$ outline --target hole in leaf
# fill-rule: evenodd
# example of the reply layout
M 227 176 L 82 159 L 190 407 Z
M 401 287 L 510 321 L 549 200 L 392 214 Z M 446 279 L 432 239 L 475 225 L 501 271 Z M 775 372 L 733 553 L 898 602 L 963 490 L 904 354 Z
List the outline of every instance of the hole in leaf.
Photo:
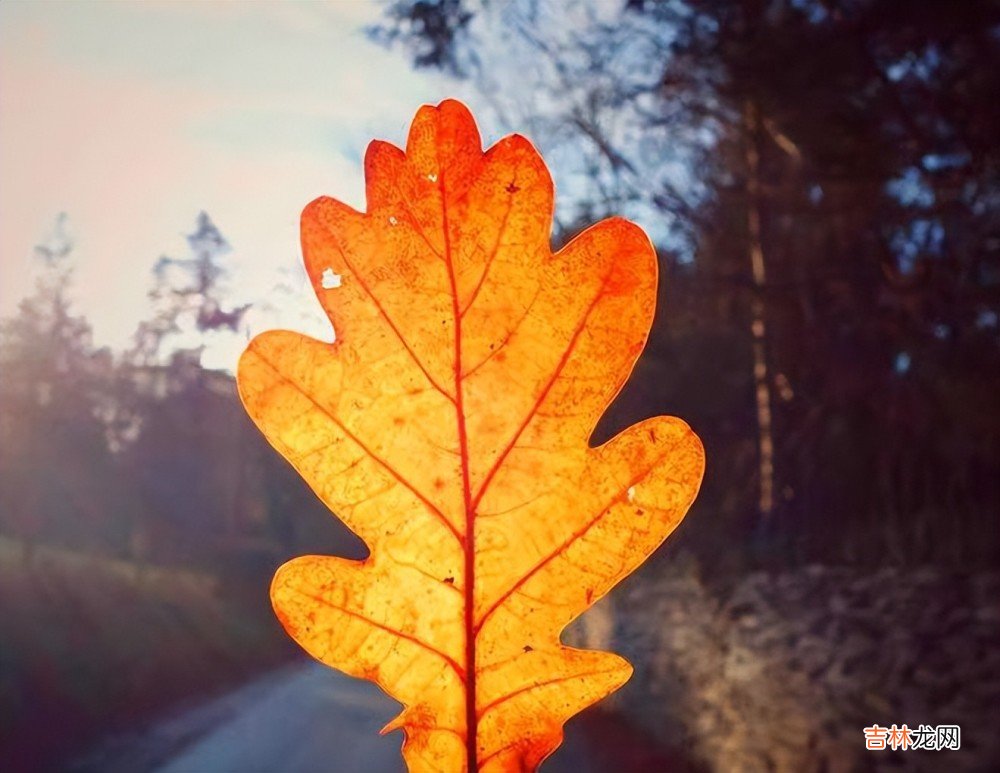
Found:
M 342 277 L 334 272 L 329 266 L 323 272 L 321 278 L 321 285 L 323 289 L 335 289 L 340 287 L 342 283 Z

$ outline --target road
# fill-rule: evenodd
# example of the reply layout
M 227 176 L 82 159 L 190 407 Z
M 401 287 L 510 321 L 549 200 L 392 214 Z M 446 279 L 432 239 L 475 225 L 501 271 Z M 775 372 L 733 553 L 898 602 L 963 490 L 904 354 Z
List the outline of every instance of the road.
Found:
M 157 721 L 145 730 L 126 738 L 111 739 L 74 766 L 74 773 L 292 773 L 405 773 L 400 752 L 401 732 L 380 736 L 379 729 L 398 712 L 399 705 L 371 684 L 348 677 L 315 663 L 298 663 L 266 675 L 227 694 Z M 665 771 L 667 763 L 630 733 L 623 745 L 621 728 L 608 730 L 608 720 L 592 719 L 568 724 L 565 743 L 542 767 L 542 773 L 600 773 L 608 770 Z

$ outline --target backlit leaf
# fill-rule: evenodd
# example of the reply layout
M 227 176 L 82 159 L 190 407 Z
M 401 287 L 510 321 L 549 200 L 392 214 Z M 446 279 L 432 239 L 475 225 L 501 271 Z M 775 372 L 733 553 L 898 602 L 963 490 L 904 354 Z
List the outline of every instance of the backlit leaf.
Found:
M 361 213 L 327 197 L 313 201 L 302 216 L 302 241 L 308 275 L 337 335 L 333 345 L 281 330 L 254 338 L 239 363 L 239 391 L 252 419 L 330 508 L 367 543 L 371 556 L 362 562 L 318 555 L 295 558 L 277 571 L 270 596 L 288 634 L 322 663 L 375 682 L 406 707 L 390 727 L 405 730 L 404 756 L 411 771 L 532 770 L 561 743 L 564 721 L 621 686 L 632 673 L 628 662 L 611 653 L 571 649 L 558 641 L 563 628 L 638 566 L 678 524 L 695 496 L 705 467 L 701 443 L 682 420 L 660 417 L 644 421 L 595 449 L 587 444 L 596 422 L 623 384 L 645 342 L 655 308 L 656 258 L 646 234 L 624 219 L 610 219 L 588 229 L 556 254 L 549 249 L 554 193 L 548 170 L 531 144 L 521 136 L 506 137 L 484 153 L 474 121 L 465 106 L 449 100 L 416 113 L 405 151 L 376 140 L 366 155 L 367 212 Z

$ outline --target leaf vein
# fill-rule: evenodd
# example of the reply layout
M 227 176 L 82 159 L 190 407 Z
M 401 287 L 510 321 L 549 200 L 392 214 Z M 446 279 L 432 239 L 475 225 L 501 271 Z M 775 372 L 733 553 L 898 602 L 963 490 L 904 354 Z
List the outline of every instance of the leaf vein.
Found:
M 451 656 L 416 636 L 403 631 L 398 630 L 365 615 L 334 603 L 321 596 L 303 591 L 296 591 L 300 594 L 322 605 L 335 610 L 386 632 L 413 643 L 444 660 L 454 671 L 460 680 L 465 680 L 465 672 L 458 663 Z
M 379 312 L 411 358 L 433 388 L 439 392 L 451 402 L 455 403 L 455 397 L 446 391 L 431 375 L 394 322 L 374 292 L 354 265 L 333 229 L 328 227 L 329 232 L 347 267 L 362 289 L 374 303 Z
M 525 685 L 511 692 L 499 697 L 480 709 L 478 713 L 480 720 L 490 711 L 520 695 L 536 689 L 590 676 L 596 676 L 615 673 L 618 669 L 605 669 L 603 670 L 563 675 Z
M 502 241 L 505 234 L 510 214 L 513 208 L 513 199 L 509 195 L 506 209 L 499 227 L 497 237 L 492 249 L 485 262 L 484 269 L 470 298 L 459 314 L 463 318 L 470 309 L 478 296 L 480 291 L 484 284 L 493 261 L 498 253 Z
M 622 487 L 615 496 L 598 510 L 596 515 L 580 529 L 573 533 L 562 543 L 514 583 L 502 594 L 497 599 L 481 617 L 476 626 L 477 637 L 491 615 L 514 593 L 550 562 L 564 552 L 575 542 L 583 537 L 610 512 L 610 508 L 618 501 L 627 495 L 627 490 L 647 476 L 683 442 L 682 438 L 676 441 L 662 453 L 645 469 Z
M 292 387 L 309 401 L 350 439 L 375 461 L 394 477 L 399 483 L 412 492 L 417 499 L 423 503 L 434 516 L 444 524 L 457 540 L 461 543 L 463 539 L 454 526 L 444 515 L 442 511 L 386 461 L 376 454 L 364 442 L 348 429 L 344 423 L 314 398 L 311 394 L 285 374 L 272 362 L 257 349 L 255 349 L 256 356 L 271 369 L 280 380 Z
M 567 364 L 579 338 L 586 326 L 588 319 L 599 301 L 603 296 L 609 279 L 614 267 L 612 266 L 602 280 L 600 287 L 579 321 L 556 367 L 533 405 L 504 449 L 491 466 L 472 502 L 473 509 L 478 507 L 492 480 L 546 398 Z

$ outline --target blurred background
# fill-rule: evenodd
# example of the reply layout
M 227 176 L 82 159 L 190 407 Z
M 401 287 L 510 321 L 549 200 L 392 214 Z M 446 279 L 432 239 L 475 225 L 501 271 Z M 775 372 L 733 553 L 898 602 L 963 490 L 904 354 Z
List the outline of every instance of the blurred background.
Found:
M 232 368 L 249 335 L 279 325 L 330 338 L 299 262 L 297 220 L 304 204 L 324 193 L 364 208 L 361 158 L 372 137 L 401 144 L 417 106 L 455 95 L 471 106 L 488 145 L 513 130 L 527 135 L 545 156 L 557 185 L 555 246 L 605 215 L 624 214 L 644 227 L 657 245 L 662 276 L 656 323 L 633 378 L 597 428 L 595 443 L 644 416 L 681 415 L 704 440 L 709 465 L 700 497 L 668 545 L 568 632 L 567 640 L 628 655 L 637 674 L 618 694 L 569 724 L 567 743 L 542 770 L 736 771 L 997 770 L 1000 763 L 1000 7 L 996 2 L 917 0 L 361 0 L 324 3 L 2 3 L 0 16 L 0 766 L 6 770 L 399 770 L 399 735 L 374 735 L 396 710 L 376 689 L 309 666 L 272 617 L 266 594 L 273 568 L 298 553 L 365 553 L 251 426 L 236 397 Z M 863 727 L 960 725 L 962 751 L 865 751 Z

